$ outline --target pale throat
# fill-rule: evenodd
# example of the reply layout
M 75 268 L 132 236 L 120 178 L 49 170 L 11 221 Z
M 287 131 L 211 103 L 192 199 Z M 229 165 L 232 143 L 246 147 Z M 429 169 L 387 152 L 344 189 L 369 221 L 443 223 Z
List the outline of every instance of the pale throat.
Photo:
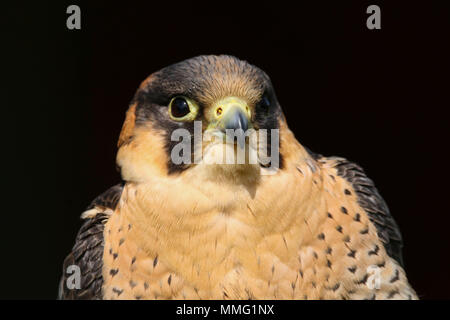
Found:
M 231 231 L 222 227 L 230 225 L 242 227 L 234 229 L 245 233 L 248 227 L 264 237 L 265 234 L 286 232 L 290 228 L 297 228 L 303 219 L 307 219 L 316 212 L 325 210 L 320 191 L 322 183 L 320 168 L 311 169 L 311 163 L 315 162 L 297 141 L 288 129 L 284 128 L 281 135 L 280 151 L 284 159 L 284 167 L 274 174 L 263 174 L 260 164 L 194 164 L 181 173 L 169 174 L 163 170 L 153 170 L 142 179 L 127 183 L 115 214 L 119 214 L 124 224 L 133 224 L 132 234 L 136 237 L 136 242 L 150 252 L 155 251 L 157 246 L 164 242 L 166 246 L 183 247 L 187 239 L 196 239 L 201 242 L 207 239 L 222 238 Z M 136 173 L 143 173 L 149 169 L 148 163 L 153 163 L 154 158 L 148 159 L 147 165 L 135 165 L 135 159 L 142 159 L 138 155 L 148 153 L 145 148 L 135 157 L 130 157 L 129 161 L 124 163 L 133 168 L 137 168 Z M 140 139 L 135 148 L 144 148 L 148 139 L 146 135 L 139 135 L 135 139 Z M 314 229 L 312 222 L 307 228 Z M 298 172 L 299 167 L 303 173 Z
M 237 238 L 252 231 L 262 237 L 266 234 L 288 232 L 290 228 L 299 228 L 299 224 L 291 221 L 306 219 L 323 206 L 319 197 L 312 202 L 318 189 L 317 185 L 313 188 L 312 179 L 320 172 L 304 177 L 299 177 L 299 172 L 289 167 L 274 175 L 261 175 L 259 166 L 241 171 L 231 168 L 225 169 L 211 165 L 198 165 L 177 176 L 157 177 L 144 183 L 131 183 L 126 185 L 116 213 L 121 215 L 124 224 L 133 224 L 132 233 L 136 242 L 150 254 L 157 254 L 156 250 L 164 246 L 181 248 L 187 246 L 186 239 L 190 239 L 192 245 L 212 239 L 223 241 L 225 246 L 234 246 L 232 234 Z M 286 193 L 286 189 L 293 190 L 292 194 Z M 305 172 L 309 169 L 305 163 Z M 304 206 L 302 202 L 310 204 Z M 308 228 L 315 228 L 311 224 Z

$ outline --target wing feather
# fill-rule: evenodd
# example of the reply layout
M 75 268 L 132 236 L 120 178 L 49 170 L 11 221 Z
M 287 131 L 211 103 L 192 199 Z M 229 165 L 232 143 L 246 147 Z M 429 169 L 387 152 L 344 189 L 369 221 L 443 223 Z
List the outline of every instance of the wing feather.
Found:
M 102 299 L 102 294 L 101 290 L 103 282 L 102 274 L 104 242 L 103 235 L 104 225 L 109 217 L 109 211 L 115 209 L 122 193 L 123 187 L 122 183 L 112 187 L 92 201 L 87 210 L 94 210 L 95 214 L 91 214 L 86 218 L 77 235 L 74 247 L 63 263 L 63 274 L 60 281 L 58 299 Z M 81 272 L 80 285 L 80 289 L 69 289 L 66 283 L 70 275 L 65 272 L 70 265 L 74 265 L 79 267 Z
M 384 246 L 389 256 L 396 260 L 399 264 L 403 266 L 402 254 L 403 240 L 398 226 L 391 214 L 385 202 L 379 193 L 373 181 L 367 177 L 363 169 L 358 165 L 343 158 L 333 158 L 336 162 L 336 168 L 339 175 L 351 183 L 357 195 L 359 204 L 366 212 L 370 220 L 376 227 L 378 235 Z

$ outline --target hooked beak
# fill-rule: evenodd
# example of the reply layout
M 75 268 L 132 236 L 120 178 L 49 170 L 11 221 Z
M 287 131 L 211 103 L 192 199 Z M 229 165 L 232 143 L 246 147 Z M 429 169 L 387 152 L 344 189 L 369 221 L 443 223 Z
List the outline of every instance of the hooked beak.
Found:
M 224 123 L 225 129 L 234 129 L 232 130 L 242 129 L 244 132 L 247 131 L 249 122 L 247 116 L 239 109 L 237 108 L 229 112 L 229 116 L 225 119 Z
M 245 101 L 236 97 L 227 97 L 217 102 L 212 109 L 214 120 L 210 123 L 209 128 L 219 130 L 229 136 L 234 140 L 236 138 L 240 147 L 243 148 L 245 144 L 245 134 L 248 129 L 252 127 L 251 120 L 251 114 L 250 109 Z
M 242 129 L 244 133 L 252 126 L 250 121 L 251 115 L 250 110 L 246 102 L 236 97 L 228 97 L 217 102 L 213 108 L 215 122 L 214 120 L 211 124 L 210 128 L 218 129 L 225 133 L 227 129 L 237 130 L 238 129 Z

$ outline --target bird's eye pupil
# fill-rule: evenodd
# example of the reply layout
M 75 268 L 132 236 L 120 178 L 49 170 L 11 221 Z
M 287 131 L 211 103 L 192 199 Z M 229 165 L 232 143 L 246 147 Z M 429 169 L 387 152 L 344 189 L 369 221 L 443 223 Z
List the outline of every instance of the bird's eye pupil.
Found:
M 174 117 L 180 118 L 186 116 L 190 111 L 189 105 L 185 99 L 183 98 L 176 98 L 172 101 L 171 106 L 171 112 Z
M 264 109 L 268 109 L 270 107 L 271 103 L 269 97 L 266 95 L 265 94 L 262 98 L 260 103 L 261 105 Z

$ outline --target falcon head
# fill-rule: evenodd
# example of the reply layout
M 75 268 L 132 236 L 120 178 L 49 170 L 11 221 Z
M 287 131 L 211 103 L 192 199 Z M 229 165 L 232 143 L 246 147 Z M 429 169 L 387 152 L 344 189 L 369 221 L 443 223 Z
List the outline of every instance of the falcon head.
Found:
M 172 65 L 152 74 L 141 84 L 132 101 L 118 142 L 119 149 L 117 159 L 124 181 L 144 181 L 153 175 L 172 176 L 182 175 L 188 172 L 225 177 L 249 176 L 258 177 L 264 169 L 278 170 L 282 167 L 284 158 L 281 137 L 277 136 L 277 148 L 273 151 L 274 140 L 273 129 L 281 130 L 280 135 L 287 130 L 282 112 L 270 80 L 266 73 L 257 67 L 231 56 L 198 56 Z M 278 160 L 276 168 L 270 167 L 271 163 L 259 161 L 253 162 L 249 161 L 249 152 L 245 151 L 245 161 L 231 164 L 225 160 L 224 155 L 236 154 L 241 149 L 249 145 L 249 135 L 244 134 L 251 130 L 257 138 L 257 150 L 265 150 L 265 155 L 273 159 L 275 151 Z M 228 140 L 230 130 L 240 133 Z

